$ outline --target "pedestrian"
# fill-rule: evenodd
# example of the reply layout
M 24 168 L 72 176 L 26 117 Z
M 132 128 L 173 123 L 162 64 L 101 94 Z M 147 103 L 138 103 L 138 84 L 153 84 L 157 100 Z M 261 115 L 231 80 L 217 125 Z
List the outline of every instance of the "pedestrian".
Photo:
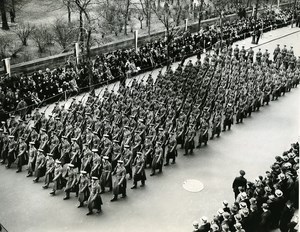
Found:
M 240 193 L 238 188 L 241 187 L 245 190 L 247 185 L 247 179 L 244 178 L 245 174 L 246 174 L 244 170 L 240 170 L 240 176 L 236 177 L 234 180 L 232 185 L 233 191 L 235 195 L 235 199 L 237 199 L 238 194 Z

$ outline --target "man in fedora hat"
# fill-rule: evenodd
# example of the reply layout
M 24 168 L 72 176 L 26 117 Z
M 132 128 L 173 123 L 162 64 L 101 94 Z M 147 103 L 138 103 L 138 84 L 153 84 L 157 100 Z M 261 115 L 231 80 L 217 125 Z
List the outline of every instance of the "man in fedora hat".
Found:
M 239 191 L 238 187 L 243 187 L 244 191 L 246 189 L 247 185 L 247 179 L 244 178 L 245 174 L 245 171 L 244 170 L 240 170 L 240 176 L 236 177 L 233 182 L 232 187 L 235 195 L 235 199 L 236 199 L 239 193 Z

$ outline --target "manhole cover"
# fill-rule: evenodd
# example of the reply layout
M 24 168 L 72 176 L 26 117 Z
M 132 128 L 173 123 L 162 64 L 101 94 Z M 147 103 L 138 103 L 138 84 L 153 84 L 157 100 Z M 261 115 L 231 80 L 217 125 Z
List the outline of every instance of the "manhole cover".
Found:
M 185 181 L 184 180 L 183 187 L 184 189 L 191 192 L 200 192 L 204 187 L 203 183 L 198 180 L 193 179 L 189 179 Z

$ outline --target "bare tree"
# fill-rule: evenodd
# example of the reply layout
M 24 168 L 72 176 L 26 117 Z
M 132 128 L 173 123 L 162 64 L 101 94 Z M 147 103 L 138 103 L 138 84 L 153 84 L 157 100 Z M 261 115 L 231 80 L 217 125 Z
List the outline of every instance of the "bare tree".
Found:
M 104 0 L 106 1 L 99 1 L 97 10 L 98 16 L 98 21 L 97 19 L 98 27 L 102 32 L 104 34 L 108 33 L 107 32 L 111 33 L 113 32 L 117 37 L 120 31 L 121 32 L 122 32 L 123 26 L 122 20 L 123 16 L 120 10 L 120 9 L 116 3 L 112 1 L 108 1 Z
M 49 28 L 44 25 L 42 25 L 40 26 L 35 28 L 35 29 L 32 34 L 32 38 L 34 41 L 38 49 L 39 54 L 40 53 L 44 53 L 46 50 L 47 46 L 49 43 Z
M 151 29 L 151 16 L 152 11 L 151 7 L 152 3 L 151 5 L 151 0 L 139 0 L 141 5 L 141 10 L 145 16 L 146 18 L 146 25 L 148 28 L 148 35 L 150 35 Z
M 145 18 L 145 14 L 144 16 L 142 9 L 136 6 L 134 6 L 136 7 L 131 10 L 133 14 L 134 17 L 139 20 L 140 24 L 140 29 L 143 29 L 143 22 Z
M 5 30 L 9 30 L 9 28 L 6 15 L 7 12 L 6 7 L 6 0 L 0 0 L 0 9 L 2 21 L 2 29 Z
M 15 20 L 17 12 L 19 12 L 23 7 L 26 2 L 26 0 L 6 0 L 7 8 L 8 13 L 9 11 L 10 18 L 12 23 L 15 23 Z
M 222 42 L 223 36 L 223 26 L 224 12 L 228 4 L 228 1 L 226 0 L 211 0 L 212 3 L 216 12 L 218 13 L 220 21 L 220 38 Z
M 62 3 L 66 6 L 68 14 L 68 23 L 72 23 L 71 22 L 72 8 L 74 8 L 74 1 L 70 0 L 62 0 Z
M 65 20 L 61 20 L 57 19 L 53 25 L 54 39 L 61 47 L 64 50 L 76 41 L 76 36 L 78 32 L 78 31 L 74 24 L 70 23 L 69 24 L 64 21 Z
M 181 30 L 178 26 L 177 28 L 178 19 L 180 16 L 181 12 L 175 7 L 167 2 L 165 2 L 163 7 L 159 7 L 154 4 L 152 5 L 152 9 L 155 14 L 160 21 L 164 26 L 166 31 L 166 35 L 167 53 L 167 57 L 169 58 L 170 49 L 170 45 L 173 40 L 181 31 Z
M 23 46 L 27 46 L 28 45 L 27 42 L 29 37 L 34 30 L 35 28 L 35 26 L 28 23 L 20 23 L 17 27 L 15 31 L 16 35 L 18 36 L 21 41 Z
M 11 41 L 7 36 L 1 36 L 0 39 L 0 59 L 3 59 L 7 57 L 8 53 L 9 46 Z

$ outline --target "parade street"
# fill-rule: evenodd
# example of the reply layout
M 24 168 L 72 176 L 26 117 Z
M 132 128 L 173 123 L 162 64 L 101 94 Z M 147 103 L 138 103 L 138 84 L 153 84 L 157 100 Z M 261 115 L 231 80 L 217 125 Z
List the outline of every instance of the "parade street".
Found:
M 222 133 L 220 137 L 209 141 L 207 147 L 194 150 L 194 154 L 190 156 L 183 156 L 183 149 L 178 149 L 178 157 L 175 164 L 164 168 L 162 173 L 152 177 L 149 176 L 150 170 L 146 170 L 147 181 L 145 188 L 139 188 L 135 191 L 128 189 L 128 197 L 117 202 L 110 202 L 112 193 L 102 193 L 103 211 L 100 215 L 96 214 L 89 217 L 85 216 L 86 208 L 77 209 L 78 200 L 72 193 L 70 201 L 62 201 L 63 191 L 57 191 L 58 197 L 49 196 L 49 191 L 41 189 L 42 183 L 33 184 L 31 179 L 25 179 L 25 172 L 16 174 L 14 170 L 7 170 L 3 167 L 0 168 L 0 180 L 1 184 L 0 201 L 1 210 L 0 214 L 1 222 L 8 230 L 13 232 L 70 231 L 74 232 L 87 231 L 125 232 L 129 231 L 158 232 L 175 232 L 192 231 L 192 222 L 206 215 L 210 221 L 216 211 L 220 208 L 223 200 L 227 200 L 231 205 L 234 201 L 234 194 L 231 187 L 233 179 L 237 176 L 240 168 L 246 171 L 245 178 L 252 181 L 259 175 L 264 175 L 274 161 L 274 157 L 289 147 L 291 142 L 297 142 L 300 126 L 300 90 L 298 86 L 275 101 L 271 101 L 269 105 L 261 108 L 259 112 L 254 112 L 251 117 L 246 118 L 243 123 L 238 125 L 234 124 L 231 130 Z M 258 47 L 254 48 L 255 53 L 260 47 L 263 53 L 267 48 L 271 54 L 277 44 L 293 46 L 295 55 L 300 57 L 300 33 L 299 28 L 284 27 L 264 34 Z M 186 179 L 196 179 L 203 183 L 205 189 L 196 193 L 186 191 L 182 186 Z M 251 45 L 251 38 L 237 42 L 240 46 L 244 46 L 247 50 Z M 146 78 L 149 72 L 135 77 L 139 81 Z M 119 83 L 109 85 L 109 89 L 114 88 L 116 93 Z M 159 69 L 152 71 L 152 76 L 156 79 Z M 53 105 L 46 110 L 46 116 L 52 112 Z M 70 98 L 65 105 L 67 109 L 71 101 Z M 186 62 L 190 59 L 194 62 L 196 58 L 187 58 Z M 96 89 L 96 95 L 102 90 Z M 133 183 L 130 179 L 128 187 Z M 178 64 L 174 63 L 174 70 Z M 81 100 L 82 95 L 76 97 Z M 66 103 L 60 101 L 61 105 Z M 127 80 L 128 84 L 132 80 Z

